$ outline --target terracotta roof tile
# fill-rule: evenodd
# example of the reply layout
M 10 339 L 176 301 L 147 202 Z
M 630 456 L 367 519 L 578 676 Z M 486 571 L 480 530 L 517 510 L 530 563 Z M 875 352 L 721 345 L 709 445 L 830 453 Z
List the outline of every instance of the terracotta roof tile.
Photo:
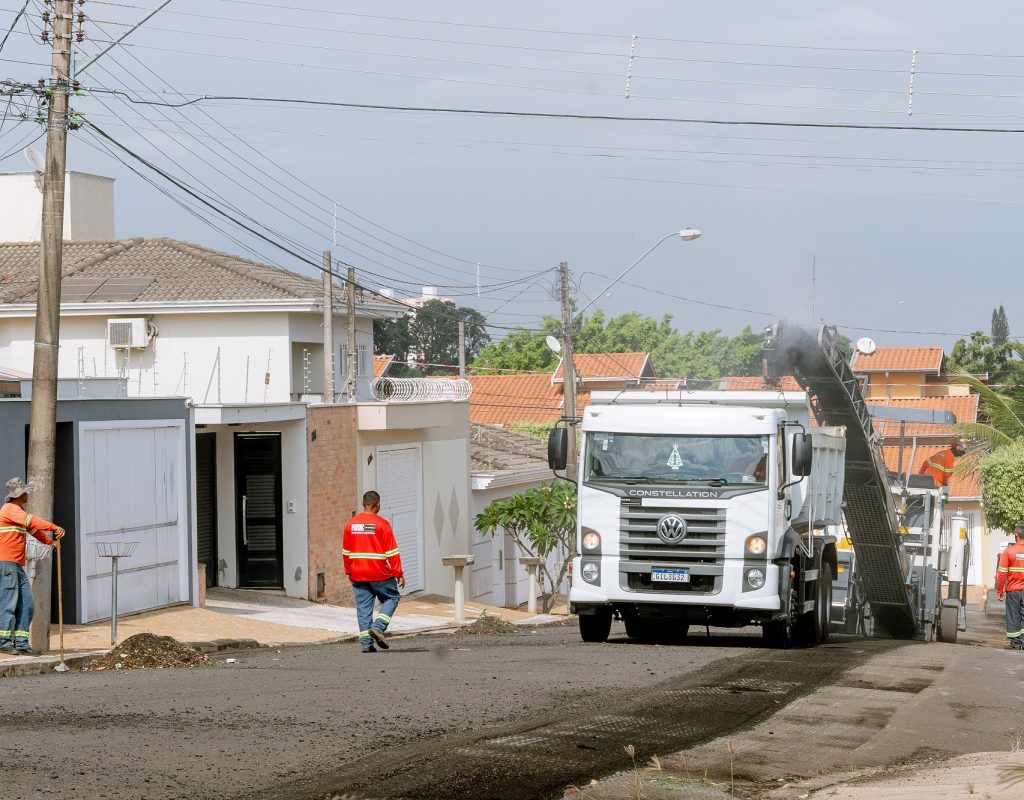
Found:
M 610 379 L 635 380 L 643 376 L 655 377 L 653 370 L 649 363 L 649 354 L 645 352 L 625 352 L 623 353 L 575 353 L 574 360 L 577 376 L 581 380 Z M 559 383 L 563 381 L 562 366 L 560 361 L 551 380 Z
M 914 408 L 953 411 L 958 423 L 973 423 L 977 421 L 978 407 L 978 395 L 973 394 L 962 396 L 948 396 L 911 399 L 868 400 L 869 407 L 879 405 L 907 408 Z M 906 423 L 905 436 L 940 436 L 952 438 L 958 433 L 949 426 L 925 423 Z M 900 431 L 900 421 L 875 419 L 874 423 L 876 432 L 887 439 L 898 438 Z
M 981 493 L 979 478 L 977 472 L 954 472 L 949 488 L 949 496 L 951 500 L 980 497 Z M 923 462 L 940 450 L 944 449 L 948 445 L 918 447 L 914 453 L 914 461 L 912 465 L 912 474 L 916 473 Z M 884 446 L 882 451 L 886 467 L 895 473 L 899 465 L 899 448 L 895 446 Z M 903 473 L 907 471 L 911 450 L 908 446 L 904 451 Z
M 549 373 L 533 374 L 475 375 L 468 376 L 473 390 L 470 398 L 470 418 L 473 423 L 507 426 L 514 422 L 528 422 L 553 423 L 563 416 L 563 407 L 561 386 L 552 386 Z M 589 392 L 580 392 L 577 396 L 577 408 L 579 414 L 589 402 Z
M 852 370 L 856 373 L 889 372 L 926 372 L 940 374 L 944 358 L 944 352 L 941 347 L 879 347 L 870 356 L 860 352 L 855 353 Z
M 395 355 L 374 355 L 374 379 L 382 377 L 387 373 L 395 359 Z
M 778 388 L 784 391 L 803 391 L 793 376 L 781 376 L 779 387 L 766 386 L 762 376 L 726 376 L 721 379 L 720 389 L 727 391 L 754 391 L 769 390 Z

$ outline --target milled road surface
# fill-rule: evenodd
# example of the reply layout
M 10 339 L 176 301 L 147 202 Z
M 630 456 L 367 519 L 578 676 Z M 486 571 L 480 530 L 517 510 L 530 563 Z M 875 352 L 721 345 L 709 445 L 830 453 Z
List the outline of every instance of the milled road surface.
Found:
M 318 800 L 324 798 L 557 798 L 566 785 L 586 781 L 625 767 L 623 745 L 634 744 L 640 762 L 749 725 L 897 643 L 847 639 L 810 650 L 777 651 L 764 647 L 756 630 L 741 635 L 693 636 L 677 647 L 630 643 L 617 625 L 609 644 L 581 644 L 574 627 L 558 626 L 500 636 L 440 635 L 394 640 L 391 652 L 367 656 L 350 644 L 228 654 L 238 662 L 205 669 L 56 674 L 0 681 L 4 798 L 235 798 L 239 800 Z

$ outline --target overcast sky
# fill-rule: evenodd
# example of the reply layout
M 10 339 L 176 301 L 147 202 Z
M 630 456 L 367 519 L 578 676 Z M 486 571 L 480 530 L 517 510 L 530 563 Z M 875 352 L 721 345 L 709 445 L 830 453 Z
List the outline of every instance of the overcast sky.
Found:
M 992 307 L 1004 303 L 1014 335 L 1024 330 L 1024 306 L 1018 286 L 1024 134 L 865 130 L 499 117 L 304 107 L 248 101 L 208 101 L 180 109 L 133 104 L 107 92 L 91 91 L 73 105 L 125 146 L 317 261 L 325 246 L 358 267 L 362 282 L 409 296 L 418 285 L 473 286 L 480 261 L 482 295 L 467 287 L 440 290 L 482 310 L 496 326 L 531 325 L 557 307 L 550 294 L 551 275 L 529 277 L 567 259 L 586 302 L 660 237 L 680 227 L 697 226 L 705 235 L 695 242 L 667 241 L 597 304 L 610 312 L 672 313 L 679 328 L 738 330 L 780 318 L 834 322 L 853 338 L 869 334 L 880 344 L 952 345 L 954 334 L 988 328 Z M 118 89 L 137 99 L 174 101 L 202 94 L 323 100 L 374 104 L 644 117 L 1024 129 L 1024 13 L 1017 4 L 935 2 L 595 2 L 357 2 L 353 0 L 176 0 L 80 77 L 87 90 Z M 308 272 L 300 263 L 195 205 L 191 214 L 98 147 L 94 134 L 72 133 L 68 167 L 117 178 L 117 236 L 173 236 Z M 90 0 L 79 66 L 159 2 L 112 4 Z M 46 68 L 9 60 L 47 62 L 48 48 L 26 34 L 39 23 L 34 0 L 1 54 L 0 76 L 34 82 Z M 10 115 L 0 130 L 0 156 L 33 133 L 33 124 Z M 0 33 L 7 30 L 22 0 L 0 0 Z M 27 166 L 16 150 L 0 169 L 19 172 Z M 340 204 L 338 245 L 332 246 L 335 199 Z M 913 60 L 913 114 L 907 116 Z M 216 221 L 219 233 L 194 215 Z

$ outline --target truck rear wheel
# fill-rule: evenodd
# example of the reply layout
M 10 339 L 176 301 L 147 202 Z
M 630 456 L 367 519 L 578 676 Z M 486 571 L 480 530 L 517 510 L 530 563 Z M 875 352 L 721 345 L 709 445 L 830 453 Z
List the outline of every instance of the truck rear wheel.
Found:
M 828 640 L 831 629 L 830 621 L 833 589 L 831 564 L 824 562 L 820 565 L 817 591 L 816 595 L 817 605 L 815 612 L 817 619 L 817 641 L 822 643 Z
M 610 608 L 598 608 L 594 614 L 579 615 L 578 619 L 581 638 L 584 642 L 602 642 L 606 641 L 610 633 L 612 617 L 612 612 Z

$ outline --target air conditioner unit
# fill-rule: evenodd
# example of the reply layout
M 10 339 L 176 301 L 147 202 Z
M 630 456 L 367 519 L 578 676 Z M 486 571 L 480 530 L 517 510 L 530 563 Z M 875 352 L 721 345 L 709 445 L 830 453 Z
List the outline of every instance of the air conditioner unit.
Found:
M 148 347 L 149 339 L 146 320 L 142 318 L 127 318 L 125 319 L 109 319 L 107 325 L 107 338 L 110 347 L 116 349 L 144 349 Z

